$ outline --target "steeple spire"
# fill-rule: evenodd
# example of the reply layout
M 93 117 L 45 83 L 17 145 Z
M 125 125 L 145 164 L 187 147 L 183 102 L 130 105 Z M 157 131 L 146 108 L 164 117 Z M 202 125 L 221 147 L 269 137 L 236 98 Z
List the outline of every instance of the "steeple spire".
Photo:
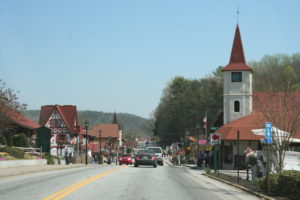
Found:
M 239 27 L 239 26 L 237 23 L 234 39 L 231 53 L 230 62 L 228 63 L 246 63 L 244 53 L 241 37 Z
M 246 63 L 246 61 L 243 48 L 240 31 L 239 26 L 238 24 L 237 24 L 232 48 L 231 53 L 229 64 L 222 69 L 224 71 L 233 71 L 237 70 L 242 71 L 252 71 L 252 70 Z
M 112 124 L 118 124 L 116 113 L 117 112 L 114 112 Z

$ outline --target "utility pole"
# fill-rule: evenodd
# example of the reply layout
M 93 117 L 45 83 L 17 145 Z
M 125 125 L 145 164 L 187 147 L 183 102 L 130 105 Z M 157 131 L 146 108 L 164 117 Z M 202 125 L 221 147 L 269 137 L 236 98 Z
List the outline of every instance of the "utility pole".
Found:
M 240 160 L 239 151 L 239 147 L 240 133 L 238 129 L 237 134 L 237 156 L 238 160 L 237 165 L 238 170 L 237 171 L 237 181 L 239 184 L 239 171 L 240 167 L 239 164 Z

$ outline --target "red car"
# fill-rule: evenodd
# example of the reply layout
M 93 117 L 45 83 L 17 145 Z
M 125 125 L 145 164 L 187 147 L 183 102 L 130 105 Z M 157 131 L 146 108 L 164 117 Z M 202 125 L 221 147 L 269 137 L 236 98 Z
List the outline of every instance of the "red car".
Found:
M 119 158 L 119 165 L 126 164 L 126 165 L 130 164 L 131 165 L 133 161 L 132 162 L 132 158 L 131 154 L 121 154 L 121 156 Z

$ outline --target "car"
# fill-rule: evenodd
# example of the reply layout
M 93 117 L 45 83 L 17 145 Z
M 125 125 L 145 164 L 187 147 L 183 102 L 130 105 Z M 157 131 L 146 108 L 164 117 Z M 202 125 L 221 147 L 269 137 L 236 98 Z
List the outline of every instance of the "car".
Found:
M 155 169 L 157 166 L 157 158 L 154 152 L 155 151 L 149 150 L 139 150 L 136 155 L 135 157 L 135 161 L 134 166 L 137 167 L 140 165 L 150 165 L 154 167 Z
M 127 153 L 125 154 L 121 154 L 121 156 L 119 158 L 119 165 L 126 164 L 126 165 L 130 164 L 130 166 L 133 162 L 131 154 Z
M 157 158 L 157 163 L 162 166 L 163 166 L 164 162 L 163 161 L 163 151 L 161 147 L 147 147 L 147 150 L 151 150 L 154 151 Z

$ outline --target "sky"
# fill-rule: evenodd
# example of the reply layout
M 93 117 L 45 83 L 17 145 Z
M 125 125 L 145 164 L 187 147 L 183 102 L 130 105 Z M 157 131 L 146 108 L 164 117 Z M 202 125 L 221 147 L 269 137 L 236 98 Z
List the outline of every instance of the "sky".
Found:
M 300 52 L 300 0 L 283 0 L 253 0 L 249 1 L 241 0 L 110 0 L 0 0 L 0 79 L 6 83 L 6 87 L 19 91 L 18 95 L 19 101 L 28 105 L 27 109 L 39 109 L 43 105 L 76 105 L 78 110 L 92 110 L 96 111 L 129 113 L 144 117 L 149 118 L 159 103 L 163 90 L 174 77 L 181 76 L 190 79 L 199 79 L 207 77 L 219 66 L 225 66 L 229 60 L 235 29 L 238 20 L 247 62 L 252 61 L 258 61 L 266 54 L 271 55 L 282 53 L 291 55 Z M 237 17 L 237 7 L 239 7 L 239 17 Z

